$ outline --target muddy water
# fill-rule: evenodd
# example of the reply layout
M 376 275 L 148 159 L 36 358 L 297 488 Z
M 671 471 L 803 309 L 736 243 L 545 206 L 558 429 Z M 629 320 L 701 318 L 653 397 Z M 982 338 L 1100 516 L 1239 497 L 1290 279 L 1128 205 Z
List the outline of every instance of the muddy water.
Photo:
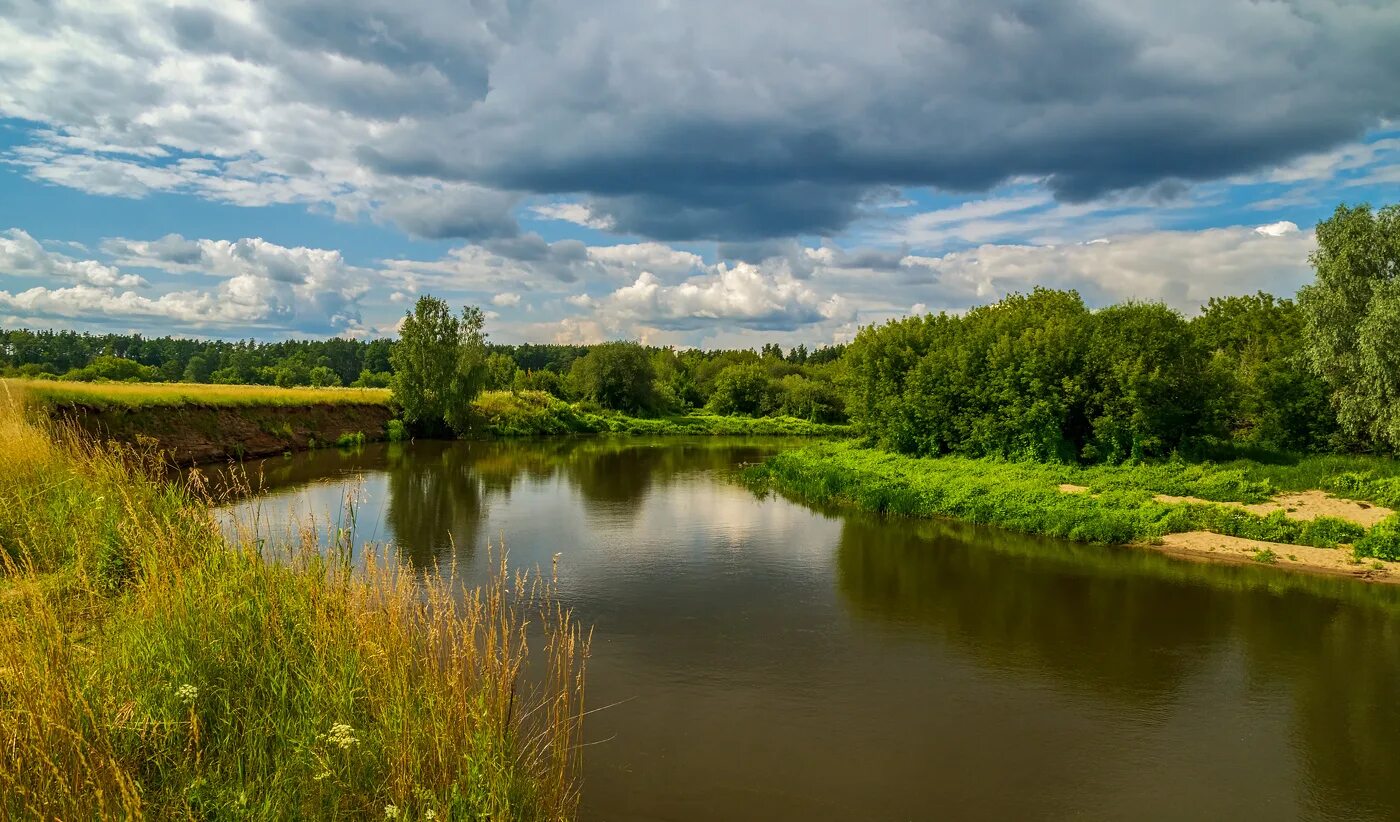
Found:
M 777 497 L 759 498 L 729 479 L 733 468 L 785 445 L 768 440 L 668 440 L 383 444 L 352 453 L 321 451 L 252 465 L 267 491 L 236 507 L 268 530 L 308 513 L 348 526 L 342 503 L 358 499 L 353 526 L 359 540 L 393 540 L 402 559 L 428 570 L 454 559 L 470 576 L 486 574 L 486 544 L 505 536 L 513 564 L 546 566 L 557 551 L 564 597 L 596 631 L 587 687 L 590 704 L 613 706 L 589 718 L 584 793 L 585 820 L 1262 819 L 1400 819 L 1400 588 L 1280 573 L 1277 569 L 1194 564 L 1138 550 L 1078 546 L 970 526 L 819 512 Z

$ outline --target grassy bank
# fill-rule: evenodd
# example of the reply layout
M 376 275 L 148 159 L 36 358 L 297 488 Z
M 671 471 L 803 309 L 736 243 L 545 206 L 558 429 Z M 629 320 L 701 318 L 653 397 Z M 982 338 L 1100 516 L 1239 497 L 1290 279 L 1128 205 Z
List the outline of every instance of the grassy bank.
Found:
M 484 392 L 474 403 L 481 433 L 494 436 L 518 437 L 608 433 L 645 435 L 806 436 L 843 436 L 849 432 L 849 426 L 817 423 L 791 417 L 758 417 L 726 416 L 697 412 L 688 414 L 651 418 L 635 417 L 615 412 L 590 410 L 579 404 L 570 404 L 541 391 L 501 392 Z
M 1400 514 L 1369 528 L 1328 516 L 1305 521 L 1288 517 L 1285 510 L 1263 515 L 1208 501 L 1259 502 L 1279 491 L 1312 488 L 1344 490 L 1348 498 L 1384 504 L 1393 502 L 1400 466 L 1334 457 L 1306 459 L 1292 465 L 1193 465 L 1177 464 L 1079 467 L 1070 465 L 959 458 L 910 458 L 849 443 L 821 443 L 777 455 L 748 471 L 749 480 L 801 499 L 914 517 L 944 516 L 1085 542 L 1120 543 L 1155 540 L 1167 534 L 1204 531 L 1262 541 L 1326 547 L 1353 543 L 1357 555 L 1400 560 Z M 1202 501 L 1163 501 L 1158 494 L 1199 497 Z M 1064 486 L 1083 486 L 1084 493 L 1066 493 Z
M 48 406 L 67 404 L 101 409 L 188 406 L 230 407 L 388 404 L 391 398 L 388 389 L 281 387 L 253 385 L 226 385 L 183 383 L 98 383 L 8 379 L 3 381 L 11 392 L 27 395 L 35 401 Z
M 138 454 L 63 437 L 6 401 L 0 411 L 0 818 L 158 818 L 565 819 L 574 815 L 584 641 L 541 581 L 499 574 L 483 589 L 465 593 L 455 578 L 423 580 L 383 558 L 356 572 L 304 545 L 228 544 L 194 491 L 159 483 Z

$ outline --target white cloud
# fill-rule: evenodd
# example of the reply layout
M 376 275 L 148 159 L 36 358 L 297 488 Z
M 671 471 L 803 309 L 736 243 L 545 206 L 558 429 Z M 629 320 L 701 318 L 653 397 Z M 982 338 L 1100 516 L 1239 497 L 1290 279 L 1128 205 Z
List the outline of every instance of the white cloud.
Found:
M 1020 245 L 989 245 L 936 257 L 906 257 L 908 288 L 931 306 L 961 308 L 995 300 L 1013 291 L 1028 291 L 1036 286 L 1077 289 L 1094 305 L 1131 299 L 1160 300 L 1184 311 L 1193 311 L 1212 296 L 1252 293 L 1259 290 L 1289 296 L 1312 277 L 1307 258 L 1314 245 L 1313 234 L 1282 223 L 1266 226 L 1267 232 L 1243 226 L 1195 231 L 1161 231 L 1112 236 L 1107 242 L 1042 246 Z
M 144 285 L 145 281 L 137 275 L 123 273 L 116 268 L 93 260 L 79 260 L 45 250 L 40 243 L 22 229 L 13 228 L 0 234 L 0 275 L 8 275 L 61 280 L 92 286 L 132 288 Z
M 519 294 L 511 292 L 503 292 L 495 295 L 491 300 L 492 304 L 502 307 L 511 307 L 518 306 L 522 299 Z
M 1256 233 L 1267 236 L 1274 237 L 1278 237 L 1298 232 L 1299 228 L 1296 224 L 1290 221 L 1279 221 L 1277 222 L 1259 226 L 1254 229 Z
M 595 309 L 601 316 L 614 323 L 630 321 L 665 329 L 691 329 L 719 323 L 750 328 L 784 330 L 832 319 L 849 311 L 838 296 L 823 298 L 805 283 L 784 274 L 774 275 L 753 264 L 739 263 L 732 266 L 720 263 L 709 273 L 691 278 L 677 285 L 667 285 L 650 272 L 644 272 L 631 284 L 620 288 L 602 298 L 577 302 L 581 306 Z
M 692 273 L 702 269 L 705 264 L 703 258 L 696 254 L 676 249 L 662 243 L 647 242 L 641 243 L 588 247 L 588 257 L 613 275 L 628 274 L 634 277 L 644 271 L 663 276 L 672 276 Z
M 0 303 L 13 313 L 35 318 L 89 319 L 96 322 L 132 319 L 214 328 L 257 327 L 275 332 L 334 333 L 352 332 L 360 326 L 359 300 L 369 291 L 369 271 L 347 264 L 337 250 L 281 246 L 256 237 L 237 240 L 189 240 L 173 234 L 151 242 L 118 238 L 105 241 L 101 247 L 113 264 L 91 259 L 78 260 L 47 251 L 23 230 L 13 229 L 0 236 L 0 271 L 21 276 L 66 280 L 76 285 L 56 287 L 43 285 L 16 292 L 0 291 Z M 195 274 L 218 281 L 212 287 L 186 288 L 145 295 L 131 289 L 153 289 L 143 277 L 122 271 L 126 268 L 151 269 L 178 276 Z
M 587 204 L 572 202 L 542 204 L 531 206 L 530 211 L 537 217 L 542 219 L 566 222 L 581 226 L 598 230 L 611 230 L 615 227 L 613 219 L 605 214 L 596 214 Z

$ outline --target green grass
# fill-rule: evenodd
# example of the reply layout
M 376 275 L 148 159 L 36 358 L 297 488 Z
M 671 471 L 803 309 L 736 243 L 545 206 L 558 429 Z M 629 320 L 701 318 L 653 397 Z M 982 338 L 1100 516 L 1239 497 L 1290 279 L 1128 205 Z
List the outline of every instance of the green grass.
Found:
M 89 443 L 28 420 L 14 402 L 0 404 L 0 819 L 384 819 L 390 806 L 404 818 L 565 820 L 575 815 L 584 640 L 545 582 L 507 574 L 504 560 L 488 585 L 469 592 L 454 576 L 422 578 L 376 552 L 357 571 L 306 543 L 227 542 L 197 489 L 166 484 L 140 453 Z
M 1188 462 L 1177 460 L 1145 465 L 1068 468 L 1069 481 L 1096 487 L 1141 488 L 1160 493 L 1222 501 L 1259 502 L 1284 492 L 1323 490 L 1345 498 L 1365 501 L 1400 510 L 1400 460 L 1360 455 L 1278 455 L 1270 462 L 1236 459 L 1224 462 Z
M 1081 467 L 1058 464 L 962 458 L 912 458 L 847 443 L 822 443 L 778 454 L 746 473 L 750 481 L 807 501 L 852 506 L 872 511 L 918 517 L 944 516 L 1085 542 L 1120 543 L 1155 540 L 1169 533 L 1204 530 L 1248 539 L 1326 547 L 1353 542 L 1358 555 L 1400 559 L 1400 514 L 1369 529 L 1338 519 L 1324 517 L 1305 522 L 1289 519 L 1281 510 L 1264 517 L 1232 506 L 1155 500 L 1158 493 L 1218 500 L 1258 501 L 1272 494 L 1274 477 L 1300 483 L 1305 471 L 1269 473 L 1273 466 L 1260 466 L 1253 475 L 1241 467 L 1173 464 Z M 1061 483 L 1088 486 L 1090 493 L 1063 493 Z M 1366 487 L 1384 490 L 1384 481 Z
M 539 391 L 504 392 L 484 392 L 474 403 L 482 433 L 504 437 L 521 437 L 572 434 L 691 435 L 753 436 L 842 436 L 849 432 L 849 426 L 817 423 L 790 417 L 763 417 L 757 418 L 696 413 L 654 418 L 635 417 L 619 413 L 591 411 Z
M 75 404 L 99 408 L 134 408 L 193 405 L 198 406 L 298 406 L 316 404 L 386 404 L 390 402 L 390 392 L 386 389 L 283 387 L 269 386 L 195 384 L 187 383 L 91 383 L 6 379 L 0 381 L 9 393 L 46 405 Z

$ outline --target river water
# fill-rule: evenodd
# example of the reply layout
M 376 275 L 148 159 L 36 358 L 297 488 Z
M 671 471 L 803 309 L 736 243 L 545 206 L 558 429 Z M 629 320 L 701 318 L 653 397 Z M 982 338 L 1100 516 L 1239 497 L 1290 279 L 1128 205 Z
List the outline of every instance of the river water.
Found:
M 671 438 L 381 444 L 351 452 L 320 451 L 248 464 L 263 493 L 230 507 L 270 531 L 310 514 L 348 526 L 343 502 L 354 497 L 356 539 L 393 542 L 403 560 L 429 570 L 454 559 L 470 579 L 489 573 L 487 544 L 506 539 L 511 565 L 547 567 L 557 551 L 562 597 L 595 632 L 587 679 L 589 706 L 611 705 L 588 719 L 583 791 L 585 820 L 1400 819 L 1400 589 L 1254 567 L 1197 564 L 1135 549 L 1080 546 L 958 523 L 901 520 L 816 510 L 775 496 L 760 498 L 733 480 L 734 469 L 792 443 L 769 440 Z

